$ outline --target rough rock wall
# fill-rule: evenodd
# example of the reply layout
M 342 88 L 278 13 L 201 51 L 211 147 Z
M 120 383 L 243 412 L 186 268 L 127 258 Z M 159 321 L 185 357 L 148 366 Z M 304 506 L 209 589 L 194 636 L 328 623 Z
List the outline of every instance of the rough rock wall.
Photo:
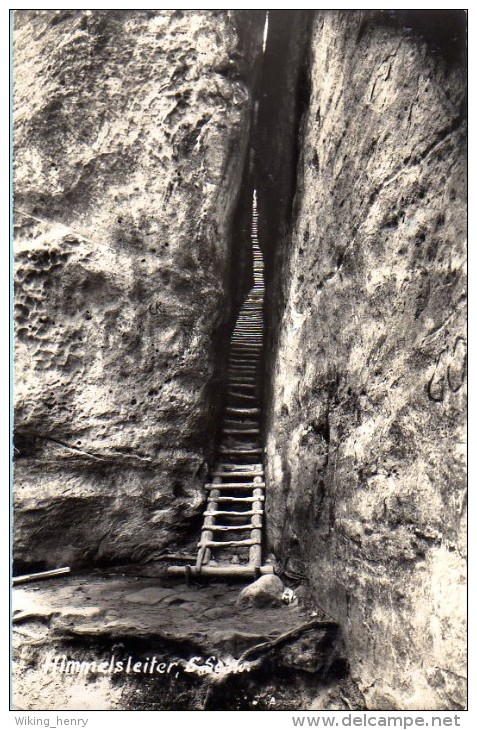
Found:
M 19 563 L 54 565 L 99 561 L 143 560 L 192 531 L 213 438 L 221 385 L 220 348 L 231 301 L 226 287 L 232 258 L 230 229 L 247 149 L 255 59 L 261 48 L 261 25 L 254 14 L 236 11 L 16 11 L 14 32 L 16 383 L 15 556 Z
M 465 225 L 465 75 L 461 55 L 464 13 L 447 11 L 440 18 L 420 13 L 318 11 L 312 34 L 310 68 L 311 97 L 303 135 L 295 220 L 289 261 L 284 262 L 281 274 L 289 287 L 273 370 L 268 439 L 268 525 L 270 542 L 288 570 L 308 575 L 318 602 L 343 626 L 353 675 L 370 709 L 455 709 L 465 705 L 465 470 Z

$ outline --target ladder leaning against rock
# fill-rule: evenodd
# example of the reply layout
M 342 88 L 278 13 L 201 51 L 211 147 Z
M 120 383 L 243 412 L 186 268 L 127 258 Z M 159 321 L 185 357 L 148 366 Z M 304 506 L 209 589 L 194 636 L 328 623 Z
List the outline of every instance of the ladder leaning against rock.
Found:
M 258 220 L 256 191 L 254 191 L 252 218 L 253 285 L 240 310 L 231 339 L 228 362 L 228 378 L 225 409 L 217 461 L 211 472 L 211 478 L 206 485 L 207 501 L 195 565 L 170 566 L 167 571 L 172 574 L 257 577 L 262 574 L 273 573 L 273 565 L 262 565 L 262 546 L 265 493 L 265 482 L 260 434 L 260 373 L 263 339 L 264 263 L 258 240 Z

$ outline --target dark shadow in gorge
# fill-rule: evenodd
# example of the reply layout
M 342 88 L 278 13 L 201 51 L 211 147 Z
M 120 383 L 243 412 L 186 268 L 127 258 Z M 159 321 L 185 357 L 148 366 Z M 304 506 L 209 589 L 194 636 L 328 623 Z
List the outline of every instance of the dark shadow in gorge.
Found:
M 264 342 L 262 427 L 265 441 L 268 427 L 267 406 L 270 402 L 272 365 L 275 356 L 279 326 L 287 295 L 287 281 L 283 274 L 286 270 L 293 219 L 293 205 L 296 192 L 300 154 L 300 132 L 309 103 L 308 58 L 310 33 L 315 11 L 299 10 L 270 10 L 268 18 L 268 35 L 261 76 L 256 95 L 258 106 L 257 123 L 252 135 L 252 145 L 255 157 L 255 175 L 258 198 L 259 222 L 259 238 L 265 258 L 265 337 Z M 273 514 L 267 513 L 267 521 L 273 520 Z

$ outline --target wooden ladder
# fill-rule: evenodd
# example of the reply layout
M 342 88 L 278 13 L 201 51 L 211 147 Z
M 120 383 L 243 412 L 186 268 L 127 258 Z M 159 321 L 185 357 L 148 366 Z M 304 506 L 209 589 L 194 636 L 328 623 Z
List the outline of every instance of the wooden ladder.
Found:
M 273 565 L 262 565 L 262 548 L 265 489 L 262 446 L 260 440 L 260 420 L 261 402 L 260 385 L 263 336 L 263 299 L 264 295 L 263 258 L 258 242 L 258 220 L 256 194 L 254 190 L 251 238 L 252 242 L 254 283 L 240 310 L 231 339 L 228 361 L 228 377 L 225 410 L 218 453 L 220 458 L 211 471 L 211 478 L 206 485 L 207 501 L 195 565 L 170 566 L 167 571 L 172 574 L 215 576 L 243 576 L 257 577 L 262 574 L 273 573 Z

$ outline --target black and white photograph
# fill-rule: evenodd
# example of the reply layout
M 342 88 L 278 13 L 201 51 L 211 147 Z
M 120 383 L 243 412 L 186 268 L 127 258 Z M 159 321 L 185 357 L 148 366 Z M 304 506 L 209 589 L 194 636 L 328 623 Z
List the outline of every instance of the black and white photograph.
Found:
M 262 713 L 289 711 L 288 727 L 302 726 L 306 717 L 334 726 L 377 725 L 409 715 L 415 725 L 460 727 L 467 704 L 467 190 L 467 11 L 463 9 L 18 9 L 10 11 L 11 121 L 12 415 L 11 560 L 11 706 L 25 722 L 50 710 L 82 729 L 89 711 L 244 711 L 251 727 L 257 727 Z

